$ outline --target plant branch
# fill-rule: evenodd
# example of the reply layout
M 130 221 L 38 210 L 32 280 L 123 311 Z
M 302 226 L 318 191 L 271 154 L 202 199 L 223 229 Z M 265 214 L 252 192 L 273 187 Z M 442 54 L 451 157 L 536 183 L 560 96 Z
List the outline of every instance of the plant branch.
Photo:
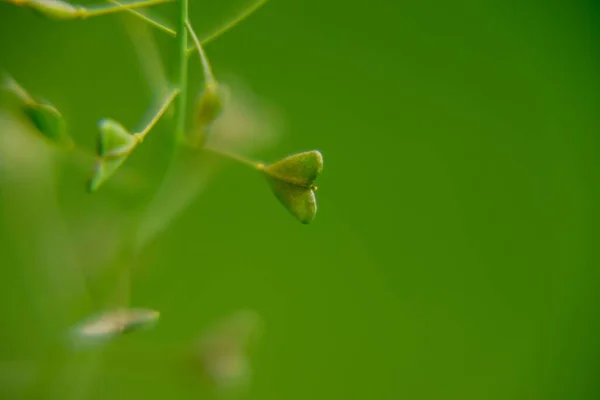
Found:
M 180 93 L 180 88 L 176 88 L 171 91 L 165 99 L 160 107 L 154 116 L 148 123 L 143 130 L 138 133 L 135 133 L 136 136 L 141 143 L 148 133 L 156 124 L 171 104 L 176 96 Z
M 87 18 L 112 14 L 124 11 L 128 11 L 132 10 L 136 8 L 141 8 L 166 3 L 174 0 L 144 0 L 139 2 L 127 3 L 119 3 L 113 6 L 107 6 L 93 7 L 81 8 L 79 17 L 84 19 Z
M 203 48 L 189 20 L 186 22 L 186 26 L 193 40 L 198 51 L 199 56 L 205 79 L 205 85 L 216 85 L 216 81 L 213 74 L 209 61 Z
M 269 0 L 259 0 L 247 8 L 240 11 L 241 12 L 232 19 L 220 26 L 210 33 L 209 33 L 199 41 L 204 45 L 205 45 L 213 41 L 239 24 L 247 18 L 265 4 Z M 197 46 L 192 46 L 187 48 L 187 52 L 188 56 L 192 54 L 197 48 Z
M 188 70 L 186 50 L 187 50 L 187 34 L 186 23 L 188 19 L 188 0 L 179 0 L 180 9 L 179 10 L 179 19 L 177 35 L 179 42 L 179 68 L 177 72 L 177 77 L 176 81 L 180 90 L 180 94 L 177 111 L 176 119 L 175 134 L 178 139 L 183 142 L 185 140 L 186 120 L 187 94 L 187 86 Z
M 249 167 L 256 170 L 261 171 L 264 169 L 264 164 L 252 161 L 236 154 L 231 153 L 223 150 L 217 149 L 213 147 L 208 146 L 204 146 L 201 150 L 214 154 L 218 156 L 232 160 Z
M 153 18 L 145 14 L 140 12 L 136 9 L 127 9 L 128 12 L 154 27 L 170 35 L 171 36 L 176 37 L 177 34 L 175 30 L 167 25 L 165 22 L 160 22 Z M 110 2 L 117 5 L 123 6 L 124 4 L 116 0 L 107 0 Z

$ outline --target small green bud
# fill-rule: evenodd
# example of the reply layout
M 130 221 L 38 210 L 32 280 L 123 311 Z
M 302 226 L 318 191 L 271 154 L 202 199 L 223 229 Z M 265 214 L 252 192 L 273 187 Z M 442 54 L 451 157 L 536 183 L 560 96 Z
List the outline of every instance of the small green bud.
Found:
M 85 11 L 83 8 L 71 5 L 67 2 L 58 0 L 27 0 L 23 3 L 39 14 L 52 19 L 59 20 L 65 20 L 74 19 L 82 16 Z
M 293 215 L 303 224 L 309 224 L 314 218 L 317 211 L 317 204 L 314 191 L 318 188 L 312 184 L 321 173 L 323 168 L 323 159 L 320 151 L 309 151 L 290 156 L 268 166 L 262 168 L 275 195 L 278 199 L 288 210 Z
M 221 89 L 216 83 L 209 83 L 205 88 L 198 98 L 195 107 L 195 119 L 194 123 L 195 129 L 193 141 L 195 146 L 202 147 L 205 143 L 207 139 L 208 129 L 213 122 L 218 118 L 221 113 L 223 106 L 223 101 Z
M 126 160 L 131 152 L 137 145 L 139 141 L 138 137 L 130 133 L 118 122 L 110 119 L 104 119 L 99 122 L 100 135 L 98 139 L 97 150 L 99 158 L 94 174 L 88 185 L 88 192 L 95 192 L 105 181 L 109 179 Z

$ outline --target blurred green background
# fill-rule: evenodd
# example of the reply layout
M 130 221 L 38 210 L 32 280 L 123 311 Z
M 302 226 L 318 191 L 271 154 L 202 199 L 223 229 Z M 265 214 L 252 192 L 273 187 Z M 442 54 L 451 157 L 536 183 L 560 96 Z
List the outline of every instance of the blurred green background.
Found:
M 64 330 L 105 306 L 115 285 L 110 273 L 88 273 L 124 262 L 117 247 L 126 240 L 128 218 L 145 205 L 147 193 L 133 185 L 113 183 L 91 196 L 83 190 L 91 166 L 61 161 L 35 169 L 29 145 L 4 149 L 0 181 L 0 398 L 97 399 L 220 398 L 221 394 L 202 382 L 188 360 L 194 341 L 214 323 L 243 308 L 256 311 L 264 323 L 263 333 L 251 356 L 252 380 L 248 390 L 225 397 L 251 399 L 596 399 L 600 394 L 598 382 L 599 347 L 597 221 L 600 82 L 600 9 L 594 1 L 551 1 L 455 0 L 291 1 L 273 0 L 245 22 L 206 47 L 217 77 L 232 74 L 278 109 L 283 121 L 279 144 L 254 153 L 259 160 L 272 161 L 297 151 L 320 149 L 325 157 L 325 170 L 318 182 L 319 213 L 312 225 L 301 225 L 276 201 L 260 175 L 230 163 L 142 253 L 132 276 L 131 305 L 159 310 L 162 316 L 155 329 L 118 338 L 103 349 L 71 353 L 60 344 Z M 76 22 L 53 22 L 3 2 L 0 6 L 0 66 L 32 92 L 51 100 L 66 116 L 71 133 L 82 147 L 93 151 L 99 118 L 113 117 L 132 127 L 139 123 L 152 97 L 122 21 L 136 21 L 130 16 L 112 16 Z M 161 122 L 126 166 L 157 183 L 167 168 L 170 122 Z M 190 1 L 191 17 L 199 32 L 206 32 L 248 4 L 244 1 Z M 153 31 L 170 72 L 176 56 L 175 40 Z M 198 88 L 202 78 L 195 57 L 190 60 L 191 82 Z M 173 19 L 173 6 L 159 6 L 155 11 Z

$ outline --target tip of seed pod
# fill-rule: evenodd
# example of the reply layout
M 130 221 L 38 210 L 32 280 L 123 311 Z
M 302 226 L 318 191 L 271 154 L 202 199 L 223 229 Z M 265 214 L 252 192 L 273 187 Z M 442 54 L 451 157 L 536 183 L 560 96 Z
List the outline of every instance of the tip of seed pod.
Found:
M 97 124 L 98 128 L 102 129 L 108 122 L 109 124 L 109 119 L 107 118 L 102 118 L 104 119 L 100 119 Z

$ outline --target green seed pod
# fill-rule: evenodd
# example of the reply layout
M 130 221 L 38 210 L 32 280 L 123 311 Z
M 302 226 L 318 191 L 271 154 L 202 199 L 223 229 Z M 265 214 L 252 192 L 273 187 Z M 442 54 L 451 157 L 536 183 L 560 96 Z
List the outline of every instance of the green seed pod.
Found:
M 317 210 L 316 198 L 313 189 L 300 186 L 276 179 L 270 178 L 268 181 L 276 197 L 288 210 L 299 221 L 304 224 L 309 224 L 315 217 Z
M 85 11 L 83 8 L 71 5 L 67 2 L 58 0 L 27 0 L 23 3 L 42 16 L 57 20 L 65 20 L 74 19 L 82 16 Z
M 223 106 L 223 101 L 221 89 L 215 82 L 207 85 L 196 101 L 195 121 L 194 122 L 195 130 L 194 134 L 193 145 L 201 147 L 205 144 L 207 137 L 209 126 L 220 116 Z
M 262 168 L 275 195 L 278 199 L 288 210 L 293 215 L 303 224 L 309 224 L 314 218 L 317 211 L 317 204 L 314 191 L 318 188 L 312 184 L 321 173 L 323 168 L 323 159 L 320 151 L 310 151 L 293 155 L 285 158 L 273 164 Z
M 98 139 L 97 146 L 98 155 L 102 157 L 117 157 L 128 153 L 137 145 L 138 141 L 135 135 L 132 134 L 117 121 L 110 119 L 102 119 L 98 125 L 100 132 Z
M 66 131 L 66 125 L 63 116 L 55 107 L 48 103 L 32 103 L 23 105 L 23 111 L 28 118 L 34 125 L 39 132 L 56 144 L 63 147 L 69 148 L 73 147 L 74 143 Z
M 139 142 L 137 136 L 130 133 L 119 123 L 110 119 L 102 119 L 99 124 L 100 134 L 98 140 L 98 146 L 97 150 L 99 157 L 94 174 L 88 185 L 88 192 L 95 192 L 105 181 L 109 179 L 126 160 L 131 152 Z

